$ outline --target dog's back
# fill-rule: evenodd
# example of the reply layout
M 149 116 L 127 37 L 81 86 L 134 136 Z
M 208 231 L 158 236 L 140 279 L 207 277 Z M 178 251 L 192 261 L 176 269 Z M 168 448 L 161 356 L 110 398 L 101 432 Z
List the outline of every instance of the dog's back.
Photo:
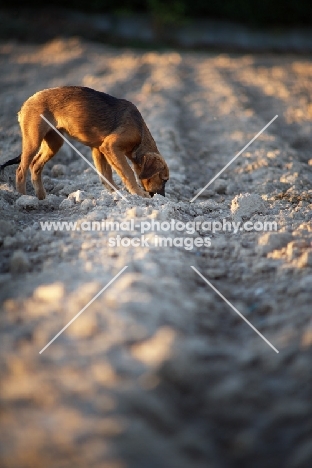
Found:
M 65 131 L 72 137 L 77 139 L 86 145 L 91 147 L 96 146 L 102 142 L 105 137 L 111 133 L 118 127 L 131 124 L 141 135 L 144 124 L 143 118 L 134 104 L 124 99 L 119 99 L 103 92 L 100 92 L 87 87 L 69 86 L 42 90 L 30 97 L 23 105 L 19 113 L 19 121 L 22 128 L 27 125 L 33 128 L 40 126 L 41 114 L 45 116 L 54 126 Z

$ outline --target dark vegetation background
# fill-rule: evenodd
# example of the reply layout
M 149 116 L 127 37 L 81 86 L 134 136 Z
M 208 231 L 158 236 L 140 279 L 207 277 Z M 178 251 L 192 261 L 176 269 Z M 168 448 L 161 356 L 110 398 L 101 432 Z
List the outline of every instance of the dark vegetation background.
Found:
M 113 13 L 120 14 L 143 13 L 151 15 L 164 23 L 173 23 L 182 21 L 188 18 L 204 18 L 228 20 L 258 27 L 269 26 L 307 26 L 312 25 L 312 0 L 207 0 L 145 0 L 60 0 L 51 0 L 45 5 L 49 7 L 56 7 L 67 8 L 96 13 Z M 30 7 L 44 7 L 43 2 L 38 0 L 27 0 L 27 4 L 24 0 L 1 0 L 0 4 L 1 8 L 16 9 Z

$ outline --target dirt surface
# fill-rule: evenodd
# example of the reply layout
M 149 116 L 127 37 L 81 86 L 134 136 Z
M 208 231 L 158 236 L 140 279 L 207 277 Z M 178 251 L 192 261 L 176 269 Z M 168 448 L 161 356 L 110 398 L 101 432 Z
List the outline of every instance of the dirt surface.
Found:
M 48 196 L 45 201 L 22 197 L 14 190 L 15 167 L 6 168 L 0 177 L 1 353 L 1 425 L 0 466 L 7 468 L 63 467 L 134 468 L 199 468 L 256 467 L 307 468 L 312 466 L 312 321 L 311 166 L 312 62 L 305 57 L 143 52 L 110 48 L 73 39 L 58 40 L 39 46 L 2 43 L 0 49 L 0 163 L 20 154 L 21 140 L 16 115 L 23 101 L 40 89 L 63 85 L 84 85 L 133 101 L 143 115 L 172 171 L 166 198 L 141 199 L 120 188 L 127 201 L 107 191 L 87 164 L 66 145 L 44 170 L 44 181 Z M 184 222 L 225 221 L 277 222 L 277 232 L 248 231 L 228 232 L 205 232 L 201 224 L 195 232 L 168 231 L 165 223 L 157 231 L 145 233 L 148 245 L 140 247 L 114 247 L 108 242 L 118 238 L 140 238 L 140 223 L 173 220 Z M 277 114 L 279 118 L 192 204 L 190 199 Z M 135 221 L 134 230 L 92 231 L 83 222 L 103 221 Z M 39 351 L 127 264 L 128 268 L 40 355 Z M 274 350 L 204 282 L 190 266 L 195 266 L 280 353 Z M 68 231 L 42 230 L 40 221 L 75 221 L 81 230 Z M 183 239 L 173 247 L 155 247 L 155 235 Z M 190 240 L 209 236 L 212 245 L 189 248 Z M 75 142 L 76 147 L 90 159 L 90 150 Z M 28 195 L 35 195 L 28 181 Z

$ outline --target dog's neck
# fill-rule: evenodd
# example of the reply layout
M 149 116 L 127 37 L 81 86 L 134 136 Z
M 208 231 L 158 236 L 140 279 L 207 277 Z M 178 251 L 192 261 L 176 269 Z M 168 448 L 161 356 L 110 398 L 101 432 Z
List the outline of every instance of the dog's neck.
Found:
M 160 154 L 155 141 L 152 136 L 145 122 L 143 122 L 143 125 L 141 137 L 141 141 L 137 147 L 133 149 L 131 160 L 137 164 L 139 165 L 142 163 L 142 159 L 145 153 L 156 153 Z

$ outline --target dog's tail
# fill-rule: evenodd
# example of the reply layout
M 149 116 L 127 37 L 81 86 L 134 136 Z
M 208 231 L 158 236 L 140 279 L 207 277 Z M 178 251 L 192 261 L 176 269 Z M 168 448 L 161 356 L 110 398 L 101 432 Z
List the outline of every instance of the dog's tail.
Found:
M 4 169 L 6 167 L 10 165 L 19 164 L 21 161 L 21 153 L 20 155 L 8 161 L 1 165 L 0 166 L 0 171 L 1 173 Z

